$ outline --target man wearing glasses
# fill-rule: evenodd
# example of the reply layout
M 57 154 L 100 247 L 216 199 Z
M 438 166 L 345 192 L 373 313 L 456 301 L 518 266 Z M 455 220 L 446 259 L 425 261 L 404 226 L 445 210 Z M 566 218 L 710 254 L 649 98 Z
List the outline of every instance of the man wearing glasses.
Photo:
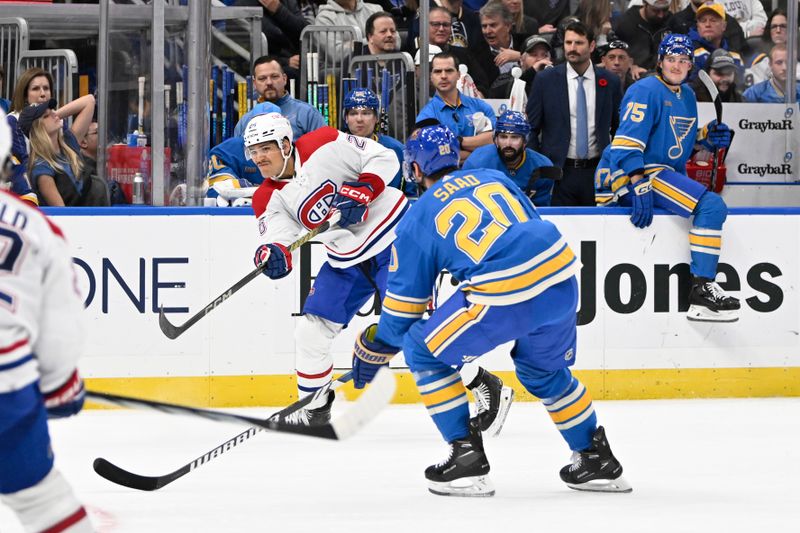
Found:
M 671 33 L 688 34 L 691 28 L 696 27 L 696 13 L 703 4 L 708 3 L 707 0 L 691 0 L 686 8 L 670 17 L 668 24 L 668 28 Z M 745 46 L 745 35 L 741 25 L 732 17 L 728 17 L 726 27 L 724 31 L 724 39 L 729 43 L 729 47 L 734 50 L 743 50 Z
M 495 118 L 493 109 L 482 100 L 464 95 L 458 90 L 456 84 L 459 78 L 458 60 L 452 53 L 445 52 L 435 55 L 431 64 L 431 82 L 437 91 L 417 116 L 416 122 L 432 118 L 448 128 L 457 136 L 462 161 L 478 147 L 492 143 Z

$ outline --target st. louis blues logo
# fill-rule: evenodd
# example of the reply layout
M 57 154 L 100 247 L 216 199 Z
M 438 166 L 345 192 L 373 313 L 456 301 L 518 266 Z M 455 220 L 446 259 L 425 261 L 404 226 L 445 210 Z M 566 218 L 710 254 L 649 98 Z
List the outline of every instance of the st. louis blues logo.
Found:
M 677 144 L 669 148 L 668 155 L 670 159 L 679 159 L 683 154 L 683 147 L 682 142 L 689 133 L 694 125 L 697 118 L 691 118 L 675 116 L 670 116 L 670 125 Z
M 300 204 L 298 211 L 298 219 L 307 229 L 313 229 L 323 222 L 329 213 L 331 204 L 336 191 L 336 186 L 332 181 L 326 180 L 304 200 Z

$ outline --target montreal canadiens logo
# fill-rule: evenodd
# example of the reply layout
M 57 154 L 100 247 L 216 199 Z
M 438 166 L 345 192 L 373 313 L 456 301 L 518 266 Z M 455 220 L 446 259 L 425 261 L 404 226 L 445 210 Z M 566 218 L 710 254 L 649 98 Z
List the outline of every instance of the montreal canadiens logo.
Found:
M 301 203 L 298 210 L 298 219 L 307 228 L 312 229 L 322 223 L 328 215 L 333 198 L 336 192 L 336 186 L 332 181 L 326 180 L 304 200 Z

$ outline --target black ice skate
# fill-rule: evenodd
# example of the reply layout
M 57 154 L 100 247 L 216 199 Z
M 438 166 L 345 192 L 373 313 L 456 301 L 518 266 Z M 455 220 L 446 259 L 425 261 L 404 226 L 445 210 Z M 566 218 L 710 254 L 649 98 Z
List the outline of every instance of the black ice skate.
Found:
M 429 484 L 429 491 L 434 494 L 446 496 L 475 497 L 487 497 L 495 495 L 494 488 L 487 476 L 490 470 L 490 466 L 484 452 L 481 434 L 474 420 L 470 421 L 470 433 L 467 437 L 450 442 L 450 454 L 444 462 L 430 466 L 425 471 L 425 476 Z
M 476 414 L 473 418 L 477 423 L 480 430 L 491 436 L 497 436 L 501 430 L 509 411 L 514 395 L 513 389 L 504 385 L 502 380 L 484 369 L 480 368 L 478 375 L 467 387 L 473 394 L 476 407 Z
M 335 395 L 333 392 L 329 392 L 326 403 L 321 407 L 313 409 L 300 409 L 286 416 L 282 421 L 288 424 L 311 426 L 321 425 L 329 423 L 331 418 L 331 410 Z
M 632 492 L 632 487 L 622 476 L 623 468 L 613 454 L 606 438 L 604 429 L 601 425 L 595 432 L 592 439 L 592 447 L 587 450 L 573 453 L 571 464 L 563 467 L 560 472 L 560 477 L 570 488 L 583 491 L 606 492 Z
M 716 282 L 708 278 L 694 277 L 689 299 L 690 306 L 687 313 L 687 319 L 691 321 L 714 322 L 736 322 L 739 318 L 740 301 L 736 298 L 726 295 Z

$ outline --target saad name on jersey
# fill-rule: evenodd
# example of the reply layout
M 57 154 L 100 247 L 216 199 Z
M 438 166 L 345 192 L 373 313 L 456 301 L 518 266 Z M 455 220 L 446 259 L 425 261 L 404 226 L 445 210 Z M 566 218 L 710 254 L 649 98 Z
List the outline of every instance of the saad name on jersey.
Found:
M 434 196 L 444 203 L 453 193 L 463 189 L 480 185 L 481 183 L 477 178 L 472 175 L 466 175 L 458 177 L 454 177 L 449 175 L 443 178 L 442 183 L 442 187 L 434 192 Z

